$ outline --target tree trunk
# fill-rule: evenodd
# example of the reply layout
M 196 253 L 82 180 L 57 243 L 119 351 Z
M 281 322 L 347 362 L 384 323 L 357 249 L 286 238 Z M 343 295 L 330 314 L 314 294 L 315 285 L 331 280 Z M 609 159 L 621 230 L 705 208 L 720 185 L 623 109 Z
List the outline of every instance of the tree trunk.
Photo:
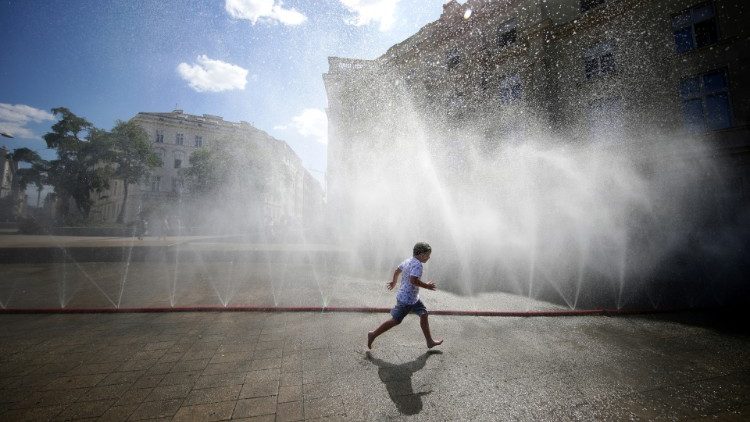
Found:
M 124 195 L 120 211 L 119 211 L 117 219 L 117 223 L 123 223 L 124 221 L 124 217 L 126 206 L 128 194 L 128 184 L 127 182 L 123 180 L 124 186 Z

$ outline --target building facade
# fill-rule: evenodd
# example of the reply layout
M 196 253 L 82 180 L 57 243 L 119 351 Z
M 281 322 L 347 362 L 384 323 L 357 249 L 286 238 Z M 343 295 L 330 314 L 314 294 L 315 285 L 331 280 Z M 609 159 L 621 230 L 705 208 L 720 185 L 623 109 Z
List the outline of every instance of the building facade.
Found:
M 4 198 L 12 194 L 13 179 L 16 170 L 15 162 L 10 157 L 10 151 L 4 146 L 0 148 L 0 198 Z
M 181 207 L 185 206 L 190 195 L 184 183 L 184 170 L 188 167 L 191 154 L 201 149 L 211 148 L 213 143 L 233 141 L 252 144 L 262 159 L 270 163 L 267 174 L 260 175 L 267 180 L 269 189 L 256 199 L 261 205 L 262 219 L 269 221 L 293 220 L 303 222 L 308 220 L 311 215 L 319 214 L 322 207 L 323 191 L 318 183 L 306 183 L 307 177 L 311 178 L 290 146 L 245 122 L 226 122 L 222 117 L 205 114 L 201 116 L 187 114 L 180 110 L 166 113 L 140 112 L 132 120 L 142 127 L 148 135 L 154 151 L 161 160 L 161 166 L 151 170 L 150 176 L 139 184 L 129 187 L 129 196 L 126 204 L 125 221 L 133 222 L 142 214 L 149 214 L 157 210 L 167 218 L 177 215 Z M 107 191 L 96 194 L 96 204 L 91 210 L 92 219 L 102 221 L 114 221 L 119 213 L 124 191 L 121 180 L 114 180 Z M 174 217 L 170 226 L 173 231 L 190 219 Z
M 329 100 L 328 199 L 334 210 L 350 201 L 344 182 L 354 177 L 359 168 L 350 158 L 359 141 L 381 131 L 384 140 L 406 127 L 404 102 L 421 116 L 426 126 L 448 138 L 455 132 L 491 148 L 545 132 L 573 142 L 586 143 L 654 142 L 665 137 L 695 136 L 709 140 L 719 153 L 731 157 L 735 171 L 729 180 L 733 194 L 747 199 L 750 97 L 750 32 L 746 23 L 747 5 L 740 0 L 657 0 L 585 0 L 509 1 L 469 0 L 462 4 L 452 0 L 444 4 L 442 16 L 374 61 L 329 57 L 329 71 L 323 76 Z

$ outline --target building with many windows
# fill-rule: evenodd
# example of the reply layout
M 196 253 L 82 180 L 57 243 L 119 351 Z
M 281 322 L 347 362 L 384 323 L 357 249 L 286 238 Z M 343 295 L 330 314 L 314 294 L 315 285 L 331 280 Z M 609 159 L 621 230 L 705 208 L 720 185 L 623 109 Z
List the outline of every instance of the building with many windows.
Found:
M 380 138 L 384 147 L 406 125 L 404 104 L 416 111 L 433 133 L 482 141 L 488 148 L 522 139 L 541 130 L 572 142 L 630 143 L 649 142 L 666 137 L 701 136 L 735 164 L 731 187 L 734 194 L 747 199 L 750 95 L 750 32 L 747 25 L 747 2 L 736 0 L 545 0 L 469 0 L 462 4 L 452 0 L 444 3 L 442 16 L 374 60 L 329 57 L 329 71 L 323 76 L 329 100 L 328 201 L 335 211 L 349 200 L 345 184 L 362 168 L 351 158 L 358 156 L 353 151 L 363 139 Z
M 205 114 L 201 116 L 187 114 L 180 110 L 165 113 L 140 112 L 132 119 L 144 129 L 150 138 L 154 151 L 161 160 L 161 166 L 152 170 L 150 176 L 139 185 L 130 187 L 125 220 L 131 222 L 137 219 L 141 213 L 150 214 L 156 210 L 167 217 L 174 216 L 171 226 L 174 231 L 176 224 L 187 224 L 188 217 L 176 218 L 181 206 L 187 208 L 185 199 L 189 197 L 184 181 L 184 170 L 188 167 L 191 154 L 203 148 L 211 148 L 213 142 L 237 141 L 251 143 L 263 160 L 269 163 L 267 174 L 260 175 L 267 179 L 269 189 L 256 199 L 261 205 L 263 221 L 295 221 L 304 224 L 315 216 L 319 215 L 323 205 L 323 193 L 319 183 L 302 167 L 301 161 L 288 144 L 275 138 L 245 122 L 226 122 L 222 117 Z M 114 221 L 119 211 L 124 189 L 120 180 L 114 180 L 107 191 L 96 194 L 96 203 L 91 212 L 92 220 Z

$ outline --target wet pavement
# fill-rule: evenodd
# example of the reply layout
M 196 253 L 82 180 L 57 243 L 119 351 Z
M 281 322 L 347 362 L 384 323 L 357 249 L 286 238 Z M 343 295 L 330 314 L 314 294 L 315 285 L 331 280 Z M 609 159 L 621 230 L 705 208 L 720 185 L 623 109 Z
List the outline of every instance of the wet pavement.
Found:
M 415 315 L 377 339 L 372 350 L 366 348 L 366 334 L 389 316 L 385 313 L 261 312 L 188 312 L 100 314 L 4 314 L 0 311 L 0 420 L 218 420 L 235 419 L 265 421 L 319 420 L 615 420 L 696 419 L 747 420 L 750 416 L 750 336 L 734 315 L 700 312 L 638 316 L 518 317 L 430 316 L 434 336 L 446 339 L 443 345 L 428 351 Z M 384 289 L 386 278 L 345 275 L 334 261 L 298 260 L 301 249 L 210 242 L 201 238 L 205 248 L 276 250 L 268 260 L 202 260 L 200 253 L 187 260 L 117 261 L 90 262 L 67 259 L 57 262 L 20 263 L 0 262 L 0 303 L 3 309 L 166 308 L 173 306 L 302 306 L 391 307 L 395 293 Z M 563 310 L 567 307 L 499 292 L 466 296 L 440 290 L 423 293 L 423 300 L 430 310 Z M 87 242 L 100 249 L 109 240 L 68 239 L 67 250 L 76 242 Z M 2 247 L 51 247 L 36 237 L 28 244 Z
M 376 340 L 371 352 L 366 349 L 366 334 L 387 316 L 383 314 L 273 313 L 234 313 L 205 313 L 48 315 L 0 315 L 0 420 L 57 420 L 80 419 L 119 420 L 318 420 L 591 420 L 719 418 L 723 420 L 747 420 L 750 414 L 750 342 L 747 334 L 721 330 L 722 325 L 704 325 L 705 314 L 683 314 L 667 316 L 514 318 L 431 316 L 433 335 L 446 338 L 443 345 L 428 351 L 414 315 Z

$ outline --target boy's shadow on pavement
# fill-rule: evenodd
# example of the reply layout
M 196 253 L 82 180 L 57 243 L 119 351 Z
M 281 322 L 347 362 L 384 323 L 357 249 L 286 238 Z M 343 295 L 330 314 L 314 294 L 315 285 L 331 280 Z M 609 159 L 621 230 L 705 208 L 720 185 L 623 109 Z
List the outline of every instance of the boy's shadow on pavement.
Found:
M 374 357 L 370 352 L 366 352 L 366 359 L 378 366 L 378 374 L 381 380 L 385 385 L 391 399 L 395 404 L 400 413 L 407 415 L 414 415 L 421 411 L 423 406 L 421 397 L 430 393 L 431 391 L 415 393 L 412 384 L 412 375 L 424 367 L 428 358 L 433 355 L 443 353 L 438 350 L 430 350 L 412 361 L 398 365 L 393 364 Z

